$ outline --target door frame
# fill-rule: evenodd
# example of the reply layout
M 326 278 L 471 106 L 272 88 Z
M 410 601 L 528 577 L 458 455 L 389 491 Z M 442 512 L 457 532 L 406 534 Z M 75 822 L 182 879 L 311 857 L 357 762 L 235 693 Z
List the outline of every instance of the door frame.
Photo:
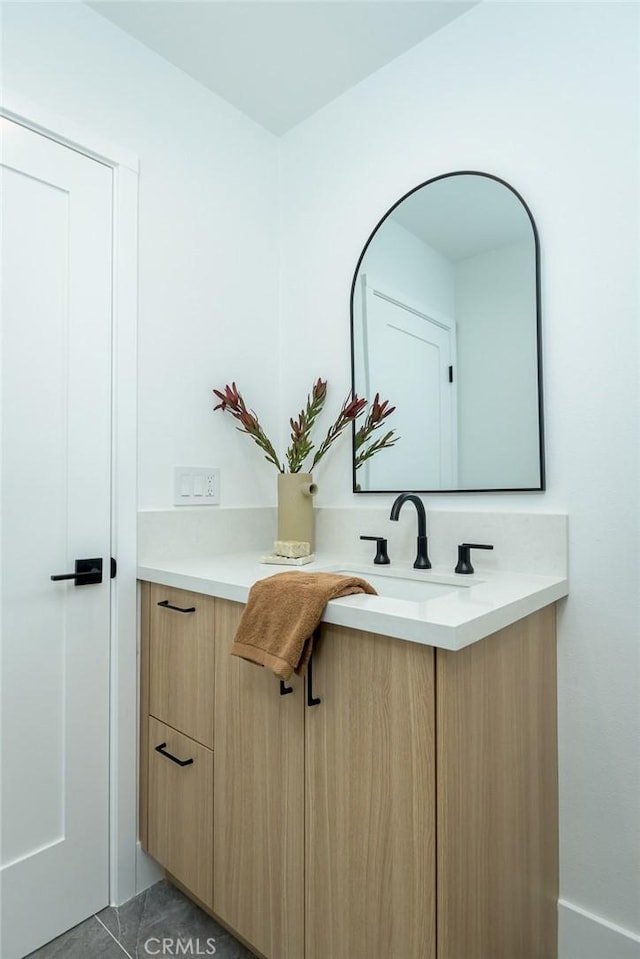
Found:
M 113 179 L 112 338 L 112 425 L 111 444 L 112 466 L 111 531 L 112 554 L 117 560 L 117 575 L 112 584 L 110 602 L 111 620 L 110 639 L 109 890 L 111 904 L 120 904 L 136 894 L 137 802 L 137 599 L 136 586 L 137 462 L 137 312 L 138 290 L 138 187 L 139 161 L 136 155 L 65 118 L 4 88 L 0 105 L 0 115 L 110 167 Z

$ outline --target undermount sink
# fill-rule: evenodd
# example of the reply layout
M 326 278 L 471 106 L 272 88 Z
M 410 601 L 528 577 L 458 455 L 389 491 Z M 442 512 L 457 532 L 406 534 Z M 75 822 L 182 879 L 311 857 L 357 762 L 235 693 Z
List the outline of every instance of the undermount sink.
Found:
M 392 569 L 372 571 L 370 567 L 346 566 L 330 570 L 343 575 L 358 576 L 365 578 L 381 597 L 418 602 L 424 602 L 453 593 L 458 590 L 467 588 L 472 584 L 448 582 L 434 574 L 422 572 L 396 571 Z M 430 575 L 435 578 L 426 579 Z

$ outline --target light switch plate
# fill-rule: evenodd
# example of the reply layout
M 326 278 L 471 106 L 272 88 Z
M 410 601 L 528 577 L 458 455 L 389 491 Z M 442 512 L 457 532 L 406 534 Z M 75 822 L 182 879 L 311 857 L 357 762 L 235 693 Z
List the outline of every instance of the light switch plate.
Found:
M 173 487 L 174 495 L 173 501 L 176 506 L 203 506 L 220 505 L 220 470 L 216 468 L 192 467 L 175 467 Z

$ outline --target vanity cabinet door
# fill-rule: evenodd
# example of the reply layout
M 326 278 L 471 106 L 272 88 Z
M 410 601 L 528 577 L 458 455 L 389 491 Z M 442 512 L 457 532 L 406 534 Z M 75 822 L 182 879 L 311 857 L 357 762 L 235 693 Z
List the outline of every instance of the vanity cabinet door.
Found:
M 365 632 L 325 625 L 313 656 L 313 692 L 322 702 L 305 710 L 306 750 L 306 959 L 435 959 L 435 840 L 434 649 Z
M 213 748 L 213 708 L 214 598 L 186 591 L 159 585 L 151 585 L 149 589 L 149 714 L 208 747 Z
M 148 818 L 147 851 L 208 907 L 212 905 L 212 830 L 213 754 L 210 750 L 149 716 L 148 739 Z
M 302 959 L 304 952 L 304 734 L 303 684 L 294 676 L 288 684 L 294 692 L 281 696 L 279 682 L 272 672 L 228 654 L 244 606 L 216 599 L 215 712 L 214 855 L 214 913 L 268 959 Z
M 550 959 L 557 956 L 558 854 L 558 812 L 555 606 L 548 606 L 496 633 L 457 652 L 436 650 L 438 757 L 438 941 L 443 959 Z

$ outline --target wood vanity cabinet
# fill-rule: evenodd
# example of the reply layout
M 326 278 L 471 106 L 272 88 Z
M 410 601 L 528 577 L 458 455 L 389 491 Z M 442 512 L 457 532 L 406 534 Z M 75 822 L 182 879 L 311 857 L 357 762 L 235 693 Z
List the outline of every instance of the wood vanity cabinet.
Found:
M 154 625 L 145 626 L 169 591 L 143 583 L 142 723 L 153 735 L 143 747 L 141 777 L 142 843 L 194 897 L 261 955 L 273 959 L 557 959 L 557 812 L 555 670 L 555 607 L 550 606 L 455 654 L 379 635 L 324 624 L 313 658 L 313 692 L 321 704 L 307 706 L 305 683 L 293 676 L 288 694 L 271 672 L 228 655 L 242 605 L 183 593 L 180 602 L 198 607 L 201 600 L 214 609 L 208 640 L 213 656 L 208 686 L 214 691 L 213 752 L 201 744 L 212 758 L 213 772 L 202 772 L 211 789 L 199 807 L 211 828 L 192 816 L 190 802 L 171 780 L 182 768 L 153 774 L 159 760 L 155 740 L 164 733 L 148 718 L 154 649 L 167 656 L 164 644 L 154 645 Z M 169 837 L 175 831 L 209 849 L 212 892 L 208 898 L 201 879 L 186 878 L 187 863 L 177 872 Z M 165 710 L 154 698 L 156 713 Z

